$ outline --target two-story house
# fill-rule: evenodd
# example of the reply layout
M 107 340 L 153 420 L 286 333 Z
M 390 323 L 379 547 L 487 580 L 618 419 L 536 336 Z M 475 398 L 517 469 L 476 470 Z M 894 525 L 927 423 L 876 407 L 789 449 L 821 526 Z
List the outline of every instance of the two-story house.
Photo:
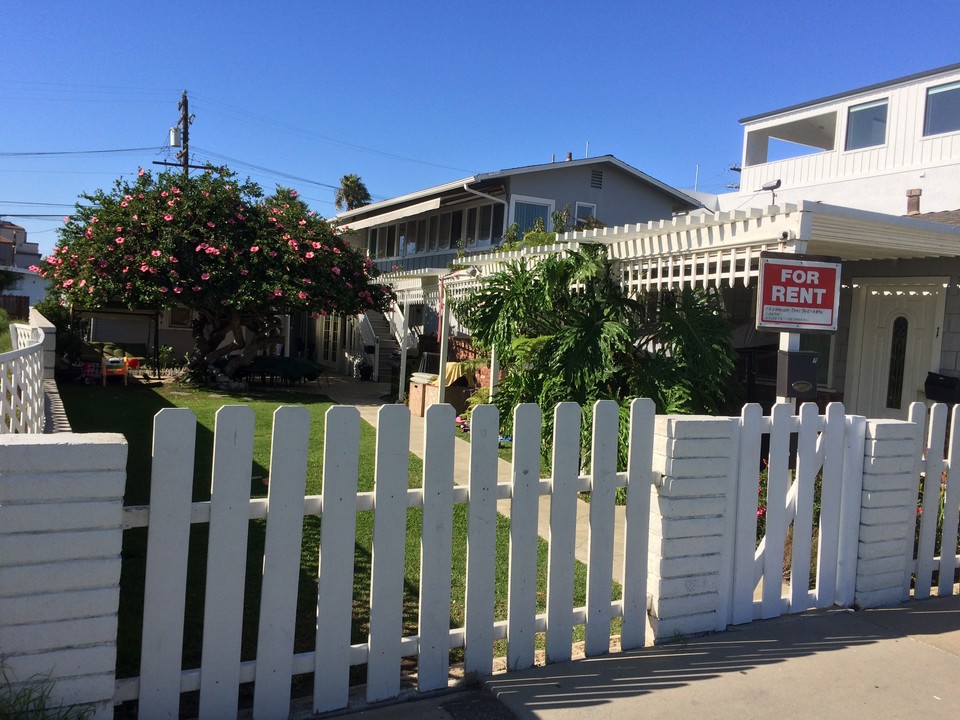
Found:
M 663 220 L 702 207 L 699 201 L 610 155 L 574 160 L 569 154 L 564 161 L 485 172 L 338 214 L 332 221 L 347 230 L 351 243 L 367 252 L 394 287 L 403 288 L 403 296 L 410 300 L 408 323 L 422 339 L 437 335 L 441 303 L 439 296 L 440 279 L 468 257 L 485 253 L 500 245 L 512 226 L 518 240 L 540 220 L 547 231 L 554 230 L 554 211 L 568 211 L 568 228 L 592 219 L 606 225 Z M 359 327 L 355 320 L 332 316 L 318 319 L 306 328 L 295 328 L 298 341 L 316 349 L 316 358 L 332 367 L 346 369 L 363 351 L 382 340 L 385 344 L 375 359 L 368 352 L 365 361 L 376 363 L 380 377 L 388 372 L 386 354 L 397 350 L 380 318 L 361 319 Z M 392 321 L 394 333 L 400 324 L 400 310 Z
M 960 203 L 960 66 L 955 64 L 741 119 L 744 135 L 739 192 L 703 199 L 712 210 L 733 210 L 756 198 L 768 205 L 774 197 L 777 203 L 795 203 L 805 200 L 892 214 L 956 210 Z
M 695 195 L 713 212 L 696 213 L 664 226 L 615 228 L 602 235 L 636 287 L 665 288 L 687 284 L 720 287 L 737 327 L 735 338 L 754 389 L 769 399 L 773 396 L 777 349 L 805 348 L 819 352 L 821 399 L 842 399 L 849 409 L 873 417 L 904 417 L 910 402 L 950 398 L 950 387 L 960 372 L 960 176 L 960 63 L 745 118 L 740 191 L 718 196 Z M 755 331 L 758 255 L 765 250 L 832 256 L 843 261 L 838 333 L 805 334 L 798 337 Z M 568 234 L 567 241 L 583 239 L 583 233 Z
M 482 173 L 345 212 L 332 219 L 340 226 L 350 229 L 354 244 L 366 250 L 382 271 L 400 270 L 445 269 L 460 256 L 485 251 L 500 244 L 509 227 L 515 223 L 519 238 L 540 219 L 547 230 L 553 230 L 552 212 L 568 209 L 571 225 L 592 217 L 609 226 L 665 218 L 700 207 L 700 202 L 610 155 L 574 160 L 568 155 L 568 160 Z

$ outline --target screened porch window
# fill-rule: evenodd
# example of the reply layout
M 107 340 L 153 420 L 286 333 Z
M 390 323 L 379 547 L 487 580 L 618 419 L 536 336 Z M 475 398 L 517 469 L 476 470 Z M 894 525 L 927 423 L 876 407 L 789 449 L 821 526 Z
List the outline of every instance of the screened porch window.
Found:
M 552 230 L 550 223 L 550 215 L 554 209 L 551 201 L 534 198 L 515 199 L 512 205 L 513 215 L 513 222 L 517 224 L 520 238 L 535 227 L 537 219 L 543 220 L 544 230 Z

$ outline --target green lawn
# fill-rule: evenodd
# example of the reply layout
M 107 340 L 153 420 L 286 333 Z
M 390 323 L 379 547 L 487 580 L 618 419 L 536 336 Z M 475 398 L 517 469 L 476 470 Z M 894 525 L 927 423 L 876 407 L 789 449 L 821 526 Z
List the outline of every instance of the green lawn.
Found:
M 186 407 L 196 414 L 198 422 L 194 501 L 208 500 L 215 411 L 225 404 L 246 404 L 253 408 L 256 418 L 252 495 L 266 495 L 266 489 L 260 479 L 268 474 L 272 412 L 281 405 L 304 405 L 310 408 L 312 423 L 306 492 L 317 495 L 321 489 L 323 415 L 332 402 L 319 395 L 278 390 L 229 396 L 177 385 L 84 386 L 74 382 L 60 382 L 60 392 L 74 432 L 122 432 L 129 443 L 128 476 L 124 503 L 134 505 L 148 503 L 153 416 L 163 407 Z M 118 674 L 121 678 L 138 675 L 147 530 L 140 528 L 125 532 L 121 594 Z M 184 647 L 184 668 L 198 667 L 201 649 L 207 526 L 201 523 L 192 527 Z M 295 652 L 313 651 L 315 621 L 317 564 L 320 520 L 316 517 L 305 518 Z M 372 512 L 358 514 L 355 562 L 353 642 L 364 642 L 367 636 L 369 581 L 373 527 Z M 261 519 L 250 524 L 245 607 L 243 659 L 254 659 L 259 607 L 259 592 L 265 525 Z M 405 581 L 404 625 L 406 634 L 415 634 L 418 602 L 420 509 L 408 511 Z M 454 534 L 451 627 L 462 626 L 464 614 L 467 506 L 458 504 L 454 509 Z M 497 531 L 497 564 L 496 619 L 506 618 L 509 544 L 509 521 L 500 516 Z M 375 438 L 373 428 L 362 422 L 359 488 L 363 491 L 373 490 Z M 547 543 L 539 541 L 538 611 L 544 611 L 547 561 Z M 586 567 L 577 562 L 575 604 L 585 604 Z M 409 469 L 410 487 L 419 487 L 422 479 L 422 462 L 411 454 Z M 574 637 L 583 635 L 580 627 Z M 362 670 L 355 679 L 362 681 Z

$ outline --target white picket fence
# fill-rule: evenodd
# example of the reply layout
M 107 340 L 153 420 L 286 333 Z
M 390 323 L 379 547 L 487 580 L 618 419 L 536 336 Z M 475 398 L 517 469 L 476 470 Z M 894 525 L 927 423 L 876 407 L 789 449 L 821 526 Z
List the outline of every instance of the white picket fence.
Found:
M 497 484 L 498 413 L 493 406 L 480 406 L 473 412 L 468 485 L 454 483 L 454 411 L 444 404 L 427 409 L 422 488 L 408 488 L 410 414 L 406 406 L 388 405 L 379 410 L 374 492 L 358 492 L 360 417 L 355 407 L 332 407 L 325 417 L 322 495 L 305 497 L 310 413 L 303 407 L 282 407 L 275 413 L 267 498 L 250 498 L 254 418 L 250 408 L 229 405 L 217 412 L 210 502 L 192 503 L 196 422 L 190 410 L 164 409 L 155 418 L 151 506 L 125 508 L 125 528 L 149 526 L 140 677 L 116 681 L 115 703 L 139 698 L 140 717 L 177 717 L 181 692 L 199 690 L 201 718 L 236 717 L 239 684 L 254 682 L 254 713 L 257 718 L 288 717 L 292 676 L 313 673 L 313 712 L 327 712 L 347 707 L 351 666 L 367 666 L 366 700 L 373 703 L 401 693 L 401 658 L 416 657 L 418 690 L 425 692 L 448 686 L 451 648 L 464 648 L 463 671 L 483 676 L 493 671 L 495 640 L 506 640 L 506 668 L 523 670 L 535 664 L 536 633 L 544 633 L 547 663 L 570 659 L 574 625 L 585 625 L 584 654 L 593 657 L 609 651 L 611 618 L 621 617 L 621 648 L 638 648 L 648 642 L 648 556 L 653 500 L 667 491 L 654 467 L 657 420 L 650 400 L 636 400 L 631 407 L 628 469 L 617 472 L 618 407 L 603 401 L 594 406 L 590 473 L 580 474 L 580 407 L 567 402 L 554 409 L 553 477 L 540 478 L 541 409 L 529 404 L 516 408 L 511 482 Z M 776 405 L 768 418 L 753 404 L 735 419 L 735 441 L 726 449 L 733 472 L 727 490 L 714 496 L 667 499 L 668 504 L 697 503 L 709 519 L 691 518 L 722 544 L 718 618 L 721 626 L 855 601 L 866 420 L 831 404 L 823 416 L 809 403 L 795 415 L 790 405 Z M 190 523 L 209 523 L 201 668 L 181 669 Z M 917 570 L 917 597 L 929 596 L 929 576 L 939 562 L 942 594 L 951 592 L 953 573 L 960 482 L 946 484 L 945 559 L 933 557 L 936 510 L 934 493 L 927 494 Z M 303 517 L 321 517 L 314 651 L 293 652 Z M 250 519 L 266 519 L 256 660 L 240 662 L 248 528 Z M 368 641 L 353 645 L 356 513 L 373 510 L 374 519 Z M 418 632 L 403 636 L 403 611 L 407 510 L 422 507 Z M 451 628 L 452 512 L 457 503 L 469 504 L 464 626 Z M 507 617 L 494 617 L 496 500 L 511 499 Z M 574 562 L 577 492 L 591 490 L 586 605 L 574 608 Z M 546 612 L 537 613 L 537 523 L 541 495 L 551 496 Z M 612 601 L 616 488 L 627 487 L 621 600 Z M 762 459 L 768 463 L 765 537 L 757 544 L 758 477 Z M 938 479 L 950 460 L 916 447 L 917 471 Z M 932 412 L 927 447 L 942 446 L 946 413 L 942 407 Z M 821 490 L 814 572 L 810 575 L 816 484 Z M 786 538 L 792 538 L 792 552 L 784 559 Z M 911 411 L 923 423 L 922 404 Z M 761 453 L 764 435 L 769 437 L 769 451 Z
M 0 355 L 0 433 L 42 433 L 44 428 L 43 351 L 44 332 L 40 329 L 20 324 L 11 324 L 10 328 L 13 350 Z
M 200 717 L 235 717 L 238 683 L 254 681 L 256 717 L 288 717 L 291 675 L 314 673 L 314 712 L 339 709 L 347 706 L 350 665 L 367 664 L 367 701 L 396 697 L 401 687 L 401 657 L 416 656 L 418 690 L 429 691 L 448 686 L 450 648 L 465 647 L 464 670 L 484 675 L 492 673 L 494 640 L 507 639 L 507 666 L 518 670 L 534 665 L 536 632 L 547 632 L 547 656 L 552 662 L 571 658 L 573 625 L 586 624 L 586 654 L 607 652 L 612 617 L 623 617 L 622 646 L 641 647 L 645 641 L 647 525 L 654 413 L 650 401 L 637 401 L 633 408 L 631 459 L 626 473 L 615 470 L 619 415 L 616 403 L 600 403 L 594 412 L 592 473 L 579 474 L 580 407 L 570 403 L 556 408 L 555 478 L 540 479 L 541 410 L 526 404 L 516 408 L 512 483 L 497 484 L 498 413 L 492 405 L 473 412 L 469 486 L 453 486 L 454 409 L 446 405 L 428 408 L 422 488 L 408 489 L 409 411 L 405 406 L 385 406 L 379 411 L 374 492 L 357 493 L 360 420 L 356 408 L 332 407 L 325 417 L 323 493 L 304 497 L 310 414 L 302 407 L 280 408 L 275 415 L 268 498 L 249 499 L 254 414 L 246 407 L 223 407 L 216 417 L 211 501 L 191 503 L 196 425 L 191 411 L 165 408 L 156 416 L 150 508 L 126 508 L 126 526 L 149 525 L 140 678 L 118 681 L 115 702 L 139 697 L 141 718 L 176 717 L 181 692 L 200 689 Z M 190 522 L 210 522 L 201 669 L 180 670 Z M 322 517 L 318 575 L 316 652 L 292 654 L 303 515 Z M 241 664 L 240 648 L 248 519 L 267 518 L 257 660 Z M 356 512 L 375 509 L 368 642 L 350 645 Z M 407 508 L 423 508 L 418 635 L 402 637 L 404 566 Z M 470 502 L 465 627 L 450 629 L 452 504 Z M 573 608 L 575 506 L 578 490 L 592 490 L 589 576 L 586 607 Z M 496 500 L 511 498 L 509 607 L 507 620 L 494 619 Z M 537 614 L 537 517 L 540 494 L 553 491 L 547 612 Z M 629 486 L 627 513 L 630 529 L 625 558 L 622 600 L 611 602 L 615 488 Z

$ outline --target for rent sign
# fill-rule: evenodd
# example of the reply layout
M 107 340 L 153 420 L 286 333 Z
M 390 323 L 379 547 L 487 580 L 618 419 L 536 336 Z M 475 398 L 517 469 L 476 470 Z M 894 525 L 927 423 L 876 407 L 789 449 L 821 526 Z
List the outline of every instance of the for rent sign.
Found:
M 760 261 L 757 318 L 756 328 L 793 332 L 815 331 L 832 332 L 837 330 L 840 281 L 840 264 L 839 259 L 779 253 L 762 253 Z

